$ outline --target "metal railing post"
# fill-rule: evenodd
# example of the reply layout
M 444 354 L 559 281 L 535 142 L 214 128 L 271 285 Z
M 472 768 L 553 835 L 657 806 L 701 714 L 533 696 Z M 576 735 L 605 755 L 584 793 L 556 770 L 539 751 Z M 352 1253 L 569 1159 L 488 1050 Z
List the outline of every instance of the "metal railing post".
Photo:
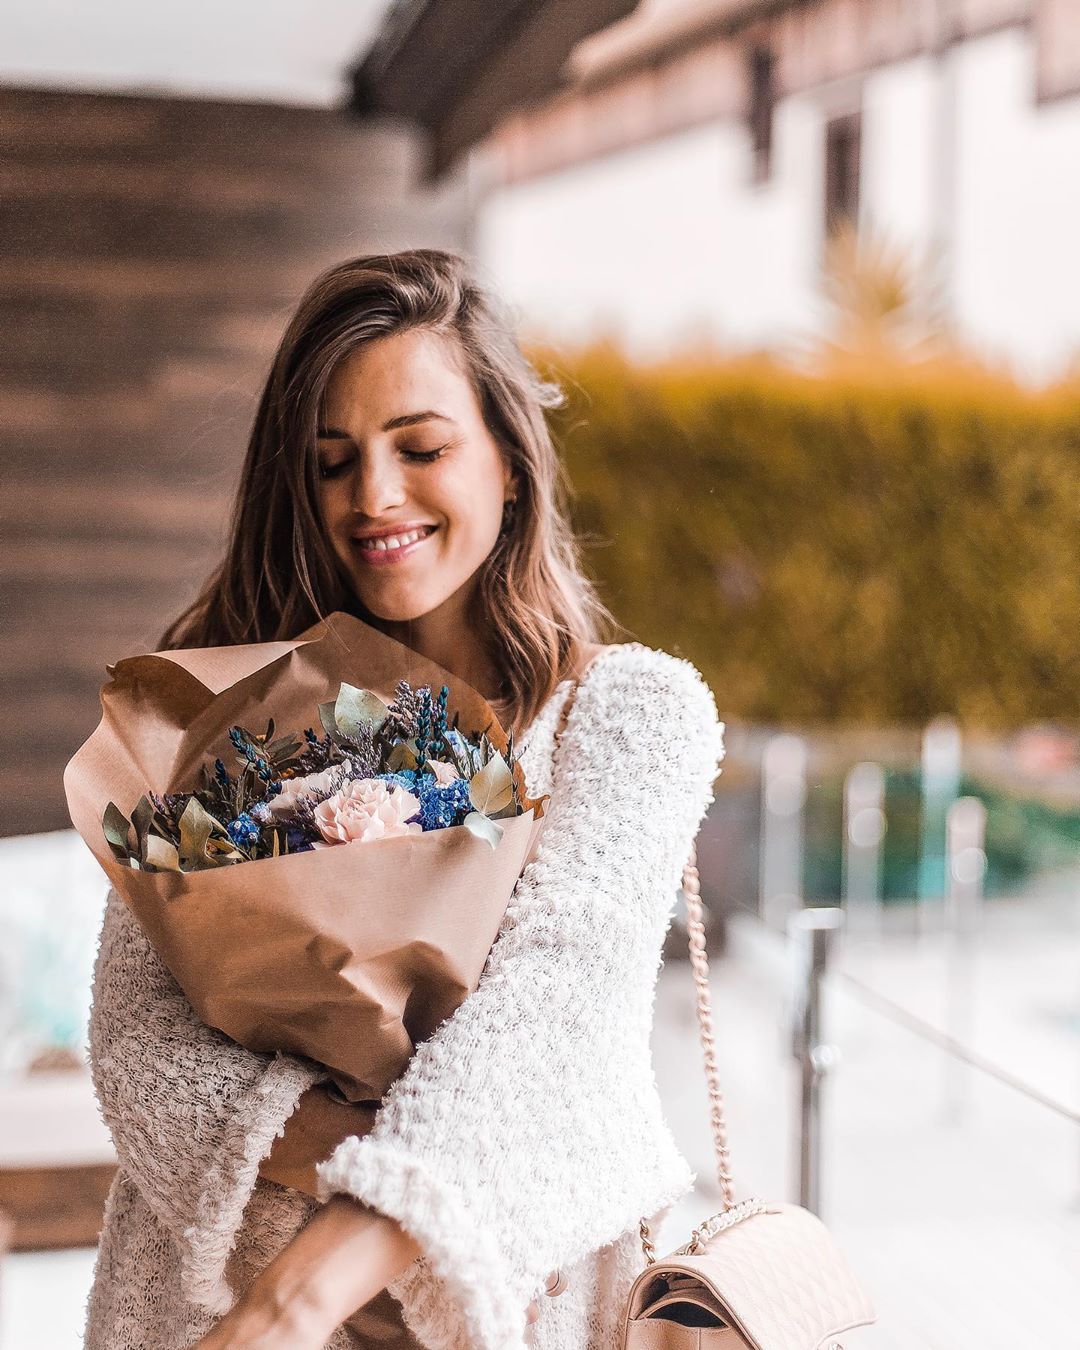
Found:
M 985 838 L 987 811 L 980 799 L 968 796 L 957 799 L 948 810 L 946 834 L 946 890 L 944 906 L 944 924 L 947 942 L 946 961 L 946 1029 L 953 1040 L 966 1045 L 971 1045 L 975 991 L 976 942 L 982 919 L 986 863 Z M 966 1105 L 970 1074 L 967 1066 L 950 1059 L 946 1063 L 946 1112 L 953 1119 L 958 1118 Z
M 962 763 L 962 740 L 958 724 L 948 717 L 938 717 L 926 727 L 923 735 L 921 761 L 921 808 L 920 853 L 915 912 L 916 931 L 924 935 L 941 930 L 943 902 L 947 889 L 947 813 L 959 794 Z
M 838 1049 L 822 1040 L 822 983 L 837 938 L 843 926 L 844 917 L 840 907 L 810 907 L 789 916 L 788 929 L 794 965 L 793 1051 L 799 1065 L 800 1086 L 798 1148 L 799 1203 L 814 1213 L 820 1213 L 821 1201 L 822 1106 L 822 1079 L 838 1060 Z
M 866 761 L 855 764 L 844 781 L 843 893 L 846 918 L 845 933 L 881 934 L 883 920 L 882 887 L 882 848 L 886 831 L 885 802 L 885 775 L 881 764 Z
M 801 737 L 785 733 L 771 738 L 765 748 L 762 766 L 762 820 L 761 827 L 759 916 L 771 927 L 783 932 L 789 915 L 801 909 L 803 882 L 803 816 L 806 797 L 807 745 Z

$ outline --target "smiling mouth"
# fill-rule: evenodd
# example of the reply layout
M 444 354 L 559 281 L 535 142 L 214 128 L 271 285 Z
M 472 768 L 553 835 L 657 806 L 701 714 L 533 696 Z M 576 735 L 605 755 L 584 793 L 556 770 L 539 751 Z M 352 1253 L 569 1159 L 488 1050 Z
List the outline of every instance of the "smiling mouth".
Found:
M 399 561 L 409 556 L 437 531 L 438 526 L 430 525 L 419 529 L 405 532 L 400 535 L 381 537 L 377 539 L 363 540 L 354 537 L 351 543 L 363 561 L 376 565 L 384 565 Z

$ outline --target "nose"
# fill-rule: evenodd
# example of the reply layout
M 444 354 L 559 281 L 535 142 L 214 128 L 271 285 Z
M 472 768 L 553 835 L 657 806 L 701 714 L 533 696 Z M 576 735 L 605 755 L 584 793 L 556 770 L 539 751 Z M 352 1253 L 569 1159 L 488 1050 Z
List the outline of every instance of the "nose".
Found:
M 361 455 L 358 471 L 354 478 L 353 508 L 356 512 L 372 519 L 379 519 L 389 511 L 401 505 L 406 499 L 406 489 L 401 465 L 392 454 L 368 451 Z

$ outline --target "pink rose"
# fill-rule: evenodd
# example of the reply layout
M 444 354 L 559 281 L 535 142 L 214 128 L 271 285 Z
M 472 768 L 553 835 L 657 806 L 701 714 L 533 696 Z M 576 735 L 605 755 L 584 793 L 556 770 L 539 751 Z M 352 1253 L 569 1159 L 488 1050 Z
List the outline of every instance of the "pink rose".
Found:
M 424 767 L 433 774 L 438 786 L 449 786 L 461 776 L 451 763 L 434 759 L 427 759 Z
M 381 779 L 357 779 L 346 783 L 341 790 L 315 806 L 314 816 L 324 842 L 315 841 L 313 848 L 325 847 L 335 844 L 423 833 L 420 822 L 407 823 L 409 817 L 419 813 L 420 803 L 417 797 L 397 784 L 392 785 Z
M 329 797 L 335 773 L 343 767 L 351 769 L 351 762 L 345 761 L 342 765 L 333 767 L 322 772 L 281 780 L 281 790 L 265 804 L 273 823 L 279 823 L 294 815 L 299 798 L 308 794 L 320 801 Z

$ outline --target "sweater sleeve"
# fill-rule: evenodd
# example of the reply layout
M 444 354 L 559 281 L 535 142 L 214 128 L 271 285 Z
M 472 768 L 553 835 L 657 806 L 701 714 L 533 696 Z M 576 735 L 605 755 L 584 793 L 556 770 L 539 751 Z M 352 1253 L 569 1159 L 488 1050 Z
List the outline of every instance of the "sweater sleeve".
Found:
M 418 1046 L 405 1074 L 390 1087 L 368 1136 L 346 1138 L 317 1170 L 320 1200 L 343 1191 L 396 1219 L 420 1244 L 421 1254 L 390 1286 L 412 1331 L 430 1350 L 522 1350 L 527 1308 L 552 1268 L 569 1266 L 687 1192 L 695 1177 L 676 1150 L 660 1110 L 649 1045 L 656 975 L 684 864 L 710 801 L 723 752 L 723 732 L 711 690 L 691 662 L 632 642 L 604 650 L 582 683 L 564 731 L 539 849 L 515 889 L 478 987 L 427 1041 Z
M 123 900 L 110 886 L 95 965 L 89 1028 L 90 1069 L 101 1115 L 110 1132 L 120 1166 L 177 1245 L 182 1285 L 189 1300 L 219 1315 L 235 1301 L 225 1277 L 226 1264 L 263 1158 L 305 1089 L 320 1077 L 315 1064 L 285 1055 L 255 1054 L 200 1020 Z

